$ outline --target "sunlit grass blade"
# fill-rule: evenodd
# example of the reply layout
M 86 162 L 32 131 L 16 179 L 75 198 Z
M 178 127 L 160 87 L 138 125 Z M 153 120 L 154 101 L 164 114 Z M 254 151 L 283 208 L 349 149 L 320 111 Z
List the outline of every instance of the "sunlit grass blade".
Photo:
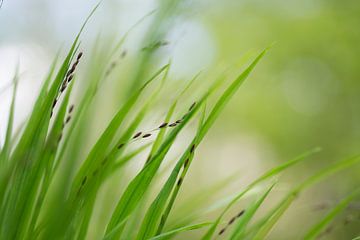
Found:
M 56 154 L 58 150 L 58 147 L 62 139 L 64 129 L 66 121 L 66 119 L 71 116 L 66 116 L 68 112 L 69 99 L 73 88 L 73 84 L 71 84 L 59 108 L 54 120 L 52 128 L 49 133 L 43 151 L 42 162 L 40 163 L 38 175 L 43 177 L 44 179 L 38 178 L 39 183 L 33 185 L 33 192 L 38 194 L 36 200 L 33 205 L 34 207 L 30 222 L 29 231 L 28 229 L 30 235 L 34 233 L 36 224 L 39 222 L 39 218 L 40 212 L 50 185 L 53 179 L 52 178 L 51 171 L 53 167 Z M 35 189 L 39 188 L 38 193 Z M 31 206 L 31 204 L 28 205 Z
M 169 150 L 175 139 L 179 133 L 184 127 L 192 118 L 197 111 L 214 89 L 214 87 L 212 87 L 204 94 L 196 105 L 189 111 L 183 116 L 181 123 L 170 132 L 161 145 L 154 156 L 153 156 L 149 162 L 140 172 L 136 177 L 132 180 L 119 201 L 107 228 L 107 232 L 111 231 L 114 226 L 119 222 L 120 222 L 132 212 L 147 189 L 155 175 L 165 156 Z M 122 236 L 120 231 L 117 237 Z
M 147 85 L 151 83 L 155 78 L 168 68 L 168 65 L 166 65 L 160 69 L 137 91 L 128 100 L 119 110 L 115 115 L 92 149 L 87 158 L 82 165 L 74 181 L 73 190 L 72 189 L 73 197 L 78 192 L 82 182 L 85 177 L 92 174 L 101 164 L 105 157 L 106 153 L 103 149 L 108 149 L 108 147 L 114 139 L 117 131 L 120 126 L 129 112 L 131 108 L 137 101 L 140 95 Z
M 239 88 L 260 60 L 265 54 L 267 49 L 259 54 L 255 59 L 231 84 L 224 92 L 218 100 L 208 116 L 204 122 L 200 127 L 198 132 L 189 146 L 187 151 L 192 152 L 200 143 L 211 127 L 222 110 Z M 161 233 L 167 219 L 174 203 L 180 188 L 182 184 L 178 184 L 175 189 L 165 210 L 163 215 L 157 232 Z M 179 161 L 176 170 L 174 168 L 174 175 L 177 175 L 176 171 L 179 171 L 181 167 L 187 159 L 188 162 L 184 168 L 184 170 L 180 177 L 181 181 L 183 181 L 192 161 L 193 154 L 187 155 L 186 151 L 185 153 Z M 167 194 L 171 194 L 169 190 Z

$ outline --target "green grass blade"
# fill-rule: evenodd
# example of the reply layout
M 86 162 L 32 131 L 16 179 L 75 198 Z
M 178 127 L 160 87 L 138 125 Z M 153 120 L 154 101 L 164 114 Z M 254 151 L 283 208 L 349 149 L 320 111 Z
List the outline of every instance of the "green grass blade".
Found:
M 249 75 L 256 65 L 265 54 L 267 49 L 259 54 L 255 59 L 231 84 L 224 92 L 218 100 L 209 115 L 205 121 L 201 126 L 197 134 L 194 138 L 190 145 L 188 146 L 188 150 L 198 146 L 205 136 L 210 128 L 214 123 L 220 113 L 245 80 Z M 158 230 L 159 234 L 162 230 L 168 217 L 172 207 L 174 203 L 180 188 L 182 184 L 178 184 L 175 189 L 170 199 L 170 201 L 163 215 Z M 192 161 L 192 153 L 188 158 L 188 163 L 183 172 L 180 178 L 182 182 L 183 181 L 187 172 Z M 186 152 L 180 160 L 177 166 L 178 170 L 174 170 L 174 174 L 179 171 L 182 165 L 186 161 L 187 157 Z M 167 192 L 170 194 L 170 191 Z
M 141 198 L 146 191 L 151 182 L 155 175 L 166 154 L 169 150 L 175 139 L 179 133 L 183 128 L 192 118 L 199 108 L 211 93 L 213 89 L 212 88 L 204 94 L 197 105 L 190 111 L 185 115 L 181 123 L 175 128 L 171 131 L 169 135 L 165 138 L 163 142 L 154 156 L 150 161 L 130 183 L 119 201 L 107 228 L 107 232 L 111 231 L 114 226 L 119 222 L 120 222 L 132 212 L 139 202 Z M 119 232 L 118 239 L 121 235 L 121 232 Z
M 273 228 L 280 218 L 291 205 L 292 203 L 297 197 L 300 192 L 307 188 L 331 175 L 336 173 L 342 170 L 350 167 L 360 162 L 360 155 L 341 161 L 336 163 L 329 167 L 322 170 L 316 174 L 306 180 L 293 189 L 267 216 L 262 219 L 258 225 L 261 226 L 258 230 L 254 238 L 255 239 L 264 239 L 268 235 L 272 228 Z
M 166 239 L 170 236 L 183 232 L 187 232 L 188 231 L 200 229 L 206 227 L 210 225 L 212 223 L 206 222 L 205 223 L 195 224 L 182 227 L 166 232 L 151 238 L 148 240 L 157 240 Z
M 316 238 L 319 234 L 338 214 L 344 210 L 355 197 L 359 196 L 360 192 L 360 188 L 358 188 L 337 204 L 324 218 L 311 228 L 305 236 L 304 239 L 307 240 L 311 240 L 316 239 Z
M 129 112 L 138 99 L 140 95 L 147 85 L 151 83 L 155 78 L 168 68 L 168 65 L 166 65 L 159 70 L 136 92 L 133 95 L 119 110 L 115 115 L 106 129 L 100 137 L 92 149 L 87 158 L 82 165 L 75 179 L 72 192 L 74 198 L 82 184 L 83 179 L 89 175 L 99 167 L 104 159 L 107 151 L 105 151 L 114 139 L 116 133 L 118 129 Z
M 241 238 L 240 237 L 244 232 L 246 227 L 253 217 L 268 195 L 275 185 L 274 183 L 261 197 L 260 199 L 256 201 L 253 205 L 249 207 L 237 222 L 235 226 L 234 230 L 230 238 L 230 240 L 233 240 Z
M 18 83 L 18 66 L 17 66 L 15 75 L 13 79 L 13 86 L 14 84 L 13 90 L 13 94 L 11 102 L 9 116 L 7 124 L 7 128 L 3 148 L 1 149 L 0 156 L 0 165 L 3 169 L 5 167 L 4 165 L 8 160 L 10 153 L 10 146 L 13 128 L 14 115 L 15 105 L 16 96 Z
M 305 160 L 310 156 L 320 151 L 320 148 L 316 148 L 302 154 L 297 157 L 282 164 L 266 172 L 250 184 L 242 191 L 236 196 L 233 199 L 226 207 L 221 213 L 214 223 L 205 234 L 202 239 L 205 240 L 210 240 L 214 234 L 216 230 L 217 227 L 221 221 L 226 212 L 241 198 L 254 187 L 259 184 L 285 170 Z

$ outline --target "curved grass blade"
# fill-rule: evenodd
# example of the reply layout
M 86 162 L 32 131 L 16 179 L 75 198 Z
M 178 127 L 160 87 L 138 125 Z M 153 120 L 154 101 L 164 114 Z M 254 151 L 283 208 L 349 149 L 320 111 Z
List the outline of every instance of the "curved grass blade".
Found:
M 226 212 L 241 198 L 254 187 L 259 184 L 283 171 L 296 164 L 300 163 L 300 162 L 305 160 L 310 156 L 320 151 L 320 148 L 316 148 L 301 154 L 301 155 L 278 166 L 268 171 L 262 175 L 250 184 L 233 199 L 226 207 L 221 213 L 214 223 L 209 229 L 203 237 L 202 239 L 205 240 L 210 240 L 214 234 L 216 230 L 217 227 L 221 221 Z
M 124 146 L 119 152 L 118 145 L 124 141 L 128 141 L 133 133 L 145 116 L 148 110 L 151 105 L 155 100 L 162 88 L 164 84 L 167 77 L 168 71 L 170 66 L 170 62 L 165 68 L 163 68 L 165 72 L 161 82 L 158 88 L 151 95 L 146 103 L 139 112 L 119 141 L 113 148 L 108 156 L 104 157 L 108 163 L 112 163 L 123 151 Z M 85 238 L 92 214 L 97 194 L 102 182 L 109 176 L 107 173 L 110 168 L 110 164 L 108 164 L 102 167 L 104 167 L 103 171 L 99 172 L 98 176 L 102 176 L 100 178 L 95 176 L 91 178 L 87 174 L 87 189 L 91 194 L 86 196 L 87 201 L 86 202 L 84 208 L 87 209 L 85 216 L 82 220 L 79 236 Z M 148 84 L 159 75 L 157 74 L 163 73 L 161 68 L 146 84 Z M 91 184 L 94 182 L 95 180 L 95 184 Z M 103 165 L 103 161 L 101 164 Z
M 360 155 L 338 162 L 329 167 L 322 170 L 316 174 L 306 180 L 293 189 L 266 217 L 259 222 L 258 226 L 262 226 L 256 232 L 254 239 L 264 239 L 275 225 L 283 214 L 289 208 L 292 203 L 297 197 L 299 193 L 308 187 L 320 181 L 329 176 L 354 165 L 360 162 Z
M 354 198 L 360 195 L 360 188 L 358 188 L 345 198 L 332 209 L 324 218 L 311 228 L 305 236 L 304 239 L 307 240 L 311 240 L 316 239 L 316 238 L 327 225 L 341 212 L 347 207 Z
M 133 95 L 119 110 L 113 118 L 108 126 L 96 143 L 89 154 L 87 158 L 82 165 L 75 178 L 72 193 L 74 198 L 80 187 L 81 187 L 83 179 L 97 169 L 101 164 L 104 159 L 106 153 L 105 149 L 110 145 L 114 138 L 117 131 L 116 131 L 123 122 L 123 121 L 132 107 L 138 99 L 140 95 L 147 85 L 151 83 L 155 78 L 168 68 L 169 65 L 166 65 L 160 69 L 136 92 Z
M 231 84 L 224 92 L 216 103 L 206 120 L 201 126 L 198 133 L 194 138 L 192 142 L 188 147 L 188 151 L 191 152 L 193 148 L 198 146 L 203 139 L 206 134 L 217 118 L 220 113 L 245 80 L 249 75 L 254 68 L 267 51 L 265 48 L 255 59 Z M 175 189 L 166 208 L 157 231 L 157 234 L 161 232 L 163 228 L 171 210 L 176 198 L 181 185 L 182 184 L 178 184 Z M 186 152 L 181 159 L 180 159 L 176 170 L 174 168 L 174 175 L 178 176 L 176 172 L 180 170 L 181 167 L 185 162 L 188 159 L 188 163 L 183 172 L 180 178 L 182 182 L 183 181 L 191 163 L 193 157 L 191 153 L 188 158 Z M 169 189 L 166 194 L 166 195 L 170 194 Z M 169 197 L 167 196 L 166 199 Z
M 234 230 L 230 238 L 230 240 L 232 240 L 239 239 L 245 230 L 246 227 L 266 198 L 275 185 L 274 183 L 261 197 L 258 201 L 257 201 L 251 206 L 247 209 L 243 215 L 237 222 Z
M 202 97 L 197 105 L 183 117 L 181 124 L 174 128 L 164 140 L 154 156 L 150 161 L 130 183 L 119 201 L 107 228 L 107 232 L 111 231 L 116 224 L 121 221 L 131 213 L 137 205 L 143 195 L 146 191 L 155 175 L 163 160 L 165 156 L 169 150 L 175 139 L 179 133 L 190 120 L 199 108 L 211 93 L 214 88 L 210 88 Z M 121 232 L 119 232 L 118 239 L 121 235 Z

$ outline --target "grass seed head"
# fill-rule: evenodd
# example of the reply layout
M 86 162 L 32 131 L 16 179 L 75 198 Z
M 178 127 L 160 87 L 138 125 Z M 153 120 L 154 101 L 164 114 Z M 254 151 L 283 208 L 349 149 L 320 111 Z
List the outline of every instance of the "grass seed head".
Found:
M 73 112 L 74 108 L 74 105 L 72 104 L 69 109 L 68 112 L 69 114 Z
M 191 147 L 190 152 L 191 153 L 193 153 L 195 149 L 195 148 L 196 147 L 194 143 Z
M 194 102 L 190 107 L 188 110 L 189 112 L 192 111 L 196 104 L 196 102 Z
M 87 179 L 87 176 L 85 176 L 82 181 L 81 186 L 82 186 L 86 183 Z
M 164 122 L 166 123 L 161 124 L 158 128 L 160 129 L 166 127 L 167 127 L 168 123 Z
M 151 136 L 151 134 L 149 133 L 145 134 L 141 137 L 143 138 L 147 138 Z
M 140 132 L 136 133 L 133 137 L 133 139 L 135 139 L 139 137 L 142 133 L 143 132 Z
M 173 123 L 172 123 L 168 125 L 169 127 L 173 127 L 177 126 L 177 123 L 175 122 Z

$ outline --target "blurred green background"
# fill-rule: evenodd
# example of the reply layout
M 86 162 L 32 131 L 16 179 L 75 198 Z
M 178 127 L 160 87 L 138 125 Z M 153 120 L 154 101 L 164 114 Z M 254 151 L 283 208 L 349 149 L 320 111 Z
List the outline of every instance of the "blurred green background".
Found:
M 160 62 L 171 58 L 173 63 L 170 78 L 175 83 L 189 79 L 200 70 L 211 76 L 217 74 L 228 67 L 235 69 L 260 50 L 274 43 L 273 47 L 226 109 L 200 149 L 192 170 L 184 186 L 184 199 L 229 176 L 238 174 L 232 185 L 217 196 L 221 198 L 242 188 L 245 184 L 265 170 L 316 146 L 321 146 L 324 150 L 310 161 L 282 176 L 279 192 L 288 190 L 290 186 L 322 167 L 359 152 L 360 132 L 360 0 L 199 0 L 183 2 L 172 20 L 173 24 L 166 36 L 167 45 L 156 55 Z M 10 93 L 6 87 L 11 78 L 16 62 L 20 62 L 23 80 L 20 88 L 17 113 L 19 124 L 26 115 L 40 83 L 51 61 L 62 45 L 62 51 L 68 47 L 84 18 L 97 1 L 4 0 L 0 13 L 0 83 L 1 93 L 0 118 L 1 130 L 6 124 Z M 360 183 L 359 167 L 332 178 L 303 194 L 272 234 L 270 239 L 298 239 L 321 212 L 313 210 L 314 205 L 325 202 L 335 202 Z M 90 61 L 90 52 L 96 37 L 100 34 L 104 45 L 119 37 L 137 21 L 157 7 L 157 1 L 139 0 L 105 0 L 86 29 L 83 44 L 86 60 Z M 349 239 L 359 233 L 359 220 L 353 221 L 349 225 L 340 227 L 343 219 L 352 214 L 359 216 L 359 207 L 347 211 L 338 222 L 339 226 L 325 239 Z M 131 59 L 131 53 L 141 46 L 141 38 L 150 20 L 145 20 L 125 44 Z M 94 123 L 98 132 L 103 128 L 109 118 L 100 116 Z M 119 97 L 113 96 L 114 107 L 118 106 Z M 207 86 L 206 78 L 201 78 L 201 85 Z M 128 74 L 125 66 L 120 74 Z M 230 76 L 240 72 L 232 70 Z M 123 85 L 119 84 L 120 93 Z

